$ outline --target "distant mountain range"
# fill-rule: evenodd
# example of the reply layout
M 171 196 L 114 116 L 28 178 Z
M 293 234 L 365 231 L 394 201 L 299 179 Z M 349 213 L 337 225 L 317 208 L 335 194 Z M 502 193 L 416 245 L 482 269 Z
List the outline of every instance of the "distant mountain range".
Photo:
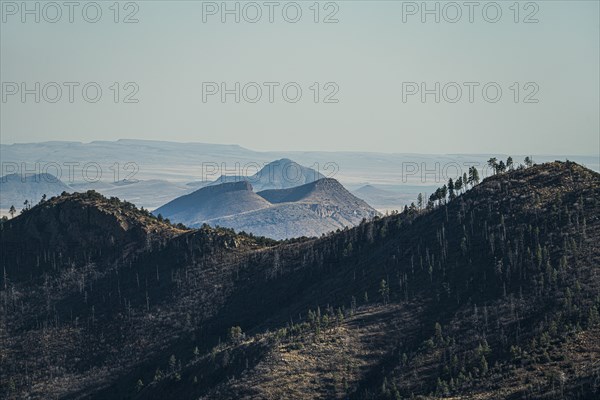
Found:
M 375 208 L 379 210 L 396 210 L 401 209 L 403 205 L 407 205 L 415 201 L 414 192 L 405 193 L 377 188 L 373 185 L 367 184 L 351 192 L 359 198 L 363 199 Z M 431 189 L 425 188 L 421 189 L 424 193 Z
M 178 182 L 174 182 L 157 179 L 122 181 L 106 183 L 101 181 L 94 183 L 83 183 L 70 185 L 73 191 L 82 192 L 89 190 L 95 190 L 104 195 L 110 197 L 117 197 L 132 202 L 138 206 L 150 209 L 154 209 L 175 198 L 193 191 L 195 187 Z
M 250 182 L 256 191 L 268 189 L 282 189 L 301 185 L 324 178 L 322 174 L 313 169 L 305 167 L 289 159 L 281 159 L 267 164 L 256 173 L 250 176 L 239 176 L 223 175 L 216 180 L 194 181 L 185 183 L 159 179 L 152 179 L 140 180 L 136 178 L 114 181 L 106 180 L 75 182 L 67 184 L 49 173 L 29 175 L 23 180 L 19 174 L 11 174 L 0 178 L 0 209 L 7 209 L 13 205 L 20 211 L 25 200 L 36 204 L 44 193 L 49 197 L 65 192 L 84 192 L 88 190 L 94 190 L 108 197 L 117 197 L 134 203 L 139 206 L 150 209 L 154 209 L 178 197 L 189 193 L 198 188 L 233 182 Z
M 249 182 L 256 191 L 272 189 L 284 189 L 298 186 L 324 178 L 324 175 L 313 169 L 301 165 L 287 158 L 285 158 L 271 162 L 262 168 L 255 174 L 251 176 L 230 176 L 224 175 L 208 185 L 216 185 L 224 183 L 245 181 Z
M 489 176 L 484 167 L 491 156 L 506 160 L 507 154 L 431 154 L 303 151 L 256 151 L 236 145 L 231 145 L 123 139 L 115 141 L 95 141 L 88 143 L 55 141 L 38 143 L 0 144 L 0 158 L 4 164 L 25 165 L 30 169 L 37 165 L 43 170 L 44 163 L 57 163 L 62 166 L 65 161 L 75 165 L 73 180 L 67 180 L 68 172 L 65 165 L 62 176 L 63 182 L 68 185 L 84 182 L 81 170 L 86 163 L 93 162 L 101 166 L 103 171 L 101 182 L 111 184 L 125 178 L 129 172 L 123 168 L 128 163 L 134 163 L 138 170 L 132 177 L 140 181 L 138 190 L 133 184 L 128 189 L 138 191 L 130 193 L 126 189 L 118 193 L 118 197 L 127 199 L 140 197 L 135 202 L 138 206 L 153 209 L 187 192 L 178 190 L 176 194 L 169 185 L 154 185 L 150 190 L 141 182 L 157 180 L 185 187 L 190 183 L 196 184 L 195 188 L 210 184 L 222 175 L 250 175 L 271 161 L 287 158 L 309 167 L 326 177 L 335 178 L 351 191 L 359 188 L 367 183 L 377 188 L 393 191 L 402 195 L 400 204 L 382 204 L 383 208 L 400 208 L 414 200 L 419 192 L 430 193 L 454 176 L 458 167 L 465 173 L 468 165 L 477 165 L 482 177 Z M 534 155 L 533 160 L 538 163 L 569 159 L 596 171 L 600 170 L 598 155 L 581 156 L 564 154 L 548 155 Z M 250 181 L 256 191 L 268 189 L 254 181 Z M 516 163 L 522 162 L 525 155 L 512 154 Z M 116 180 L 114 175 L 115 169 L 121 172 Z M 146 192 L 152 195 L 137 196 Z M 102 192 L 110 197 L 114 194 Z M 9 173 L 3 170 L 0 174 Z M 298 181 L 294 186 L 302 184 Z
M 23 204 L 26 200 L 32 205 L 38 203 L 41 199 L 43 195 L 50 197 L 58 195 L 65 191 L 71 191 L 71 188 L 56 177 L 47 173 L 30 175 L 12 174 L 6 175 L 0 178 L 0 209 L 9 209 L 12 205 L 18 210 L 23 209 Z
M 177 197 L 194 190 L 193 186 L 155 179 L 109 182 L 100 181 L 94 182 L 84 182 L 67 184 L 60 179 L 53 175 L 46 173 L 44 174 L 27 175 L 24 177 L 19 174 L 10 174 L 0 178 L 0 209 L 6 210 L 13 206 L 18 210 L 22 208 L 25 200 L 32 204 L 39 202 L 44 194 L 47 198 L 66 192 L 84 192 L 88 190 L 94 190 L 108 197 L 117 197 L 147 208 L 153 209 Z
M 155 215 L 160 215 L 176 223 L 182 223 L 191 227 L 198 227 L 205 223 L 214 226 L 221 226 L 276 239 L 281 239 L 306 236 L 310 237 L 356 225 L 364 219 L 369 219 L 379 214 L 376 210 L 347 191 L 339 182 L 331 178 L 323 178 L 316 181 L 292 188 L 266 190 L 255 193 L 250 183 L 246 181 L 226 183 L 208 186 L 174 200 L 154 211 Z
M 151 209 L 160 206 L 154 213 L 191 227 L 198 227 L 205 223 L 213 226 L 217 225 L 276 239 L 281 239 L 306 236 L 319 236 L 325 233 L 353 226 L 378 214 L 369 204 L 353 195 L 334 179 L 325 177 L 317 171 L 285 158 L 267 164 L 252 176 L 223 176 L 215 181 L 193 182 L 186 185 L 159 180 L 122 180 L 111 183 L 101 181 L 66 184 L 51 174 L 40 174 L 23 178 L 15 173 L 2 178 L 0 189 L 0 207 L 5 213 L 13 204 L 19 211 L 27 199 L 31 205 L 37 204 L 44 194 L 49 198 L 64 192 L 83 192 L 94 190 L 108 197 L 116 197 Z

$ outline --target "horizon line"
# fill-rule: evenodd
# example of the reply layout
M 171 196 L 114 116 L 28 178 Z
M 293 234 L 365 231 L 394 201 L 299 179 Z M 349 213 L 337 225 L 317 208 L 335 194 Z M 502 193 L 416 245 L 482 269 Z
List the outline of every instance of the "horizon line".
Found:
M 241 149 L 258 153 L 349 153 L 372 154 L 403 155 L 466 155 L 495 156 L 502 155 L 511 156 L 511 154 L 506 152 L 496 153 L 484 152 L 462 153 L 435 153 L 413 152 L 392 152 L 370 151 L 346 150 L 256 150 L 238 144 L 230 143 L 217 143 L 211 142 L 189 141 L 163 140 L 151 139 L 120 138 L 112 140 L 93 140 L 88 142 L 71 140 L 50 140 L 35 142 L 26 142 L 0 143 L 0 147 L 5 146 L 32 145 L 47 144 L 51 143 L 60 144 L 76 143 L 77 144 L 87 145 L 97 143 L 115 143 L 127 141 L 134 142 L 150 142 L 154 143 L 185 144 L 237 147 Z M 540 156 L 544 157 L 557 156 L 594 157 L 598 156 L 600 159 L 600 154 L 585 154 L 531 153 L 521 152 L 523 153 L 512 153 L 518 155 Z

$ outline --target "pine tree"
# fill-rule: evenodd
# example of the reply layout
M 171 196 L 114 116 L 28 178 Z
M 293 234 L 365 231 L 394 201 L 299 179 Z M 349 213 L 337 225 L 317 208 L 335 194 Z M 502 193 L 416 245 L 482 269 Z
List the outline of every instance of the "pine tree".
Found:
M 455 185 L 451 177 L 448 182 L 447 188 L 448 188 L 449 199 L 452 200 L 455 198 L 456 198 L 455 189 Z
M 338 324 L 341 324 L 344 320 L 344 314 L 341 308 L 338 307 L 337 312 L 336 319 Z
M 242 339 L 243 335 L 242 328 L 238 326 L 234 326 L 230 328 L 228 335 L 229 339 L 233 342 L 238 342 Z
M 387 283 L 383 278 L 380 284 L 379 294 L 380 293 L 382 297 L 382 299 L 384 304 L 387 304 L 389 300 L 389 287 Z
M 162 380 L 163 376 L 163 372 L 161 371 L 159 367 L 156 368 L 154 376 L 154 381 L 157 382 L 161 380 Z
M 504 161 L 501 160 L 498 165 L 497 168 L 498 172 L 500 173 L 504 173 L 506 170 L 506 164 L 505 166 Z
M 436 344 L 442 344 L 443 342 L 442 328 L 440 324 L 437 322 L 436 321 L 434 329 L 435 331 L 434 336 Z
M 422 210 L 424 203 L 423 193 L 419 193 L 417 197 L 417 205 L 420 211 L 421 210 Z
M 429 207 L 429 204 L 433 204 L 432 205 L 438 200 L 439 196 L 439 187 L 435 192 L 431 194 L 429 198 L 428 205 Z
M 446 201 L 447 193 L 448 195 L 448 190 L 446 185 L 443 185 L 441 189 L 440 187 L 440 201 Z
M 482 375 L 486 375 L 488 371 L 488 364 L 485 358 L 486 357 L 482 355 L 480 361 L 480 369 L 482 373 Z
M 170 372 L 174 372 L 175 371 L 176 363 L 176 358 L 174 354 L 172 354 L 169 359 L 169 366 Z
M 479 183 L 479 174 L 477 168 L 474 166 L 473 166 L 469 168 L 469 172 L 468 183 L 470 183 L 472 187 L 473 186 Z
M 14 206 L 15 205 L 11 205 L 10 209 L 9 210 L 9 214 L 11 215 L 11 219 L 14 218 L 15 212 L 16 214 L 16 210 Z
M 495 157 L 491 157 L 487 162 L 488 165 L 494 172 L 495 175 L 497 172 L 497 158 Z
M 458 192 L 460 192 L 463 187 L 463 180 L 461 176 L 459 176 L 455 183 L 455 190 Z
M 507 159 L 506 163 L 506 167 L 511 171 L 514 169 L 514 162 L 512 157 L 510 155 Z

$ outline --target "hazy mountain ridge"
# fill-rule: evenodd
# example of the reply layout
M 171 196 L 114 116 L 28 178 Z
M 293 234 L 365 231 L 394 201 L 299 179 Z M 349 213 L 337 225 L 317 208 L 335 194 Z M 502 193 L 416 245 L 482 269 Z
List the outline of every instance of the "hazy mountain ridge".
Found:
M 98 163 L 103 170 L 102 183 L 114 182 L 115 162 L 120 179 L 132 171 L 123 169 L 127 163 L 134 163 L 138 169 L 134 177 L 141 181 L 157 179 L 180 185 L 201 181 L 216 181 L 222 174 L 241 175 L 248 169 L 253 170 L 277 159 L 289 158 L 308 166 L 327 177 L 335 178 L 348 188 L 355 189 L 368 182 L 376 186 L 393 186 L 401 191 L 400 204 L 386 202 L 381 208 L 392 208 L 399 209 L 413 201 L 419 192 L 431 193 L 432 185 L 439 185 L 453 175 L 455 166 L 461 167 L 465 173 L 468 165 L 476 164 L 482 172 L 490 156 L 505 160 L 508 155 L 496 154 L 421 154 L 399 153 L 394 154 L 359 152 L 279 151 L 256 151 L 235 145 L 229 145 L 141 140 L 120 140 L 116 141 L 96 141 L 88 143 L 74 142 L 52 142 L 0 145 L 0 157 L 5 164 L 15 163 L 18 167 L 24 163 L 29 170 L 37 166 L 40 170 L 48 163 L 56 163 L 62 167 L 63 177 L 68 185 L 85 181 L 80 169 L 89 162 Z M 533 155 L 535 162 L 540 163 L 567 158 L 600 172 L 598 155 L 581 156 L 573 155 Z M 136 201 L 139 207 L 154 208 L 176 197 L 179 192 L 169 199 L 172 189 L 166 185 L 164 189 L 156 188 L 152 190 L 164 201 L 156 203 L 152 196 Z M 68 167 L 64 165 L 65 160 L 79 165 L 75 167 L 73 181 L 67 181 Z M 106 192 L 108 196 L 116 196 L 134 201 L 136 193 L 119 192 L 115 194 Z M 525 155 L 512 154 L 516 162 L 522 161 Z M 264 190 L 254 181 L 250 181 L 256 191 Z
M 89 190 L 94 190 L 108 197 L 117 197 L 128 201 L 145 208 L 154 209 L 180 196 L 188 193 L 192 191 L 193 187 L 180 183 L 156 179 L 145 180 L 121 181 L 109 183 L 100 182 L 94 183 L 71 184 L 71 191 L 76 191 L 81 192 Z
M 297 202 L 325 202 L 340 201 L 344 202 L 351 201 L 367 206 L 365 202 L 358 200 L 352 195 L 336 180 L 332 178 L 324 178 L 314 182 L 290 188 L 277 190 L 266 190 L 258 192 L 259 195 L 272 203 Z
M 24 176 L 20 174 L 11 174 L 0 177 L 0 209 L 9 209 L 12 205 L 18 210 L 23 209 L 23 204 L 26 200 L 31 204 L 36 204 L 45 195 L 49 197 L 55 196 L 70 190 L 69 186 L 62 182 L 59 178 L 47 173 L 43 173 L 32 175 L 28 174 Z
M 221 230 L 182 231 L 122 265 L 115 265 L 100 277 L 88 272 L 104 267 L 101 253 L 90 258 L 96 265 L 73 264 L 52 254 L 53 250 L 45 247 L 39 264 L 21 265 L 17 268 L 35 269 L 50 279 L 14 278 L 15 259 L 6 254 L 6 230 L 22 230 L 27 212 L 2 229 L 2 263 L 10 267 L 2 279 L 2 315 L 6 316 L 2 338 L 6 363 L 7 396 L 121 398 L 351 398 L 355 399 L 408 397 L 533 398 L 594 398 L 598 392 L 598 317 L 600 210 L 600 175 L 572 163 L 553 163 L 493 176 L 454 200 L 423 212 L 411 211 L 379 219 L 324 238 L 276 244 Z M 68 277 L 86 275 L 85 284 L 68 285 Z M 44 338 L 44 350 L 19 343 L 37 343 Z M 87 229 L 84 218 L 69 222 Z M 240 326 L 246 336 L 230 327 Z
M 161 214 L 163 217 L 168 218 L 175 222 L 180 222 L 190 226 L 199 226 L 211 219 L 233 215 L 263 208 L 270 207 L 271 204 L 253 192 L 252 185 L 246 181 L 239 181 L 207 186 L 187 195 L 178 198 L 160 207 L 154 211 L 155 215 Z
M 0 178 L 0 209 L 8 210 L 13 205 L 18 212 L 22 209 L 25 199 L 32 205 L 40 201 L 43 195 L 50 197 L 58 195 L 64 192 L 77 192 L 82 193 L 92 189 L 108 197 L 118 197 L 148 208 L 155 208 L 181 195 L 192 191 L 193 187 L 158 179 L 142 180 L 122 180 L 114 182 L 106 182 L 102 180 L 67 184 L 52 174 L 45 173 L 23 176 L 16 174 L 6 175 Z
M 193 193 L 174 200 L 156 210 L 155 215 L 160 214 L 174 222 L 179 222 L 192 227 L 198 227 L 205 223 L 215 226 L 221 226 L 276 239 L 280 239 L 307 236 L 319 236 L 328 232 L 356 225 L 364 219 L 369 219 L 379 214 L 366 203 L 352 195 L 338 182 L 330 178 L 325 178 L 289 189 L 268 190 L 254 193 L 251 184 L 245 181 L 226 183 L 220 185 L 208 186 Z
M 415 201 L 416 196 L 407 190 L 405 193 L 400 193 L 388 190 L 378 188 L 369 184 L 352 191 L 353 194 L 359 198 L 364 200 L 375 208 L 377 209 L 396 210 L 403 208 L 402 205 L 407 205 Z M 423 187 L 418 189 L 423 193 L 426 193 L 433 190 L 428 187 Z
M 223 175 L 209 185 L 216 185 L 226 183 L 246 181 L 250 183 L 256 192 L 271 189 L 285 189 L 303 185 L 309 183 L 325 178 L 325 176 L 311 168 L 305 167 L 287 158 L 273 161 L 267 164 L 256 173 L 250 176 L 230 175 Z

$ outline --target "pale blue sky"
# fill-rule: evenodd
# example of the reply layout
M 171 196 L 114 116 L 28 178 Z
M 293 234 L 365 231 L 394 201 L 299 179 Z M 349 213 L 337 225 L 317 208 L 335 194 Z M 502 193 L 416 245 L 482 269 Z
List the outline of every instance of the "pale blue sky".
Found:
M 137 24 L 114 24 L 109 2 L 103 2 L 103 17 L 98 24 L 87 23 L 76 10 L 74 24 L 63 19 L 56 23 L 21 22 L 18 16 L 6 15 L 1 27 L 1 81 L 5 82 L 98 82 L 104 91 L 102 99 L 93 105 L 82 100 L 77 93 L 73 104 L 64 99 L 54 104 L 29 100 L 24 105 L 16 94 L 1 103 L 1 143 L 65 140 L 86 141 L 134 138 L 238 144 L 255 150 L 350 150 L 396 152 L 445 153 L 592 154 L 600 152 L 599 95 L 600 10 L 598 1 L 538 1 L 537 24 L 513 23 L 512 1 L 500 2 L 503 16 L 496 24 L 485 22 L 479 9 L 474 12 L 475 23 L 469 23 L 465 14 L 458 23 L 421 23 L 418 15 L 402 20 L 403 1 L 339 1 L 336 24 L 313 23 L 312 1 L 300 3 L 304 14 L 298 24 L 284 22 L 281 11 L 275 10 L 275 22 L 242 23 L 221 23 L 218 14 L 203 22 L 201 1 L 138 1 Z M 266 90 L 258 103 L 221 103 L 216 96 L 202 103 L 202 82 L 282 82 L 297 82 L 303 90 L 303 98 L 294 104 L 283 101 L 278 91 L 273 105 L 266 100 Z M 402 83 L 497 82 L 504 91 L 498 103 L 487 103 L 476 88 L 474 104 L 468 102 L 465 88 L 462 100 L 455 104 L 433 102 L 433 96 L 424 104 L 415 96 L 402 103 Z M 114 104 L 109 86 L 115 82 L 139 84 L 138 104 Z M 339 87 L 338 104 L 313 103 L 310 86 L 315 82 L 335 82 Z M 538 104 L 513 103 L 512 82 L 535 82 L 539 87 Z M 520 20 L 533 9 L 521 10 Z M 321 18 L 332 9 L 321 10 Z M 521 101 L 527 92 L 520 89 Z

